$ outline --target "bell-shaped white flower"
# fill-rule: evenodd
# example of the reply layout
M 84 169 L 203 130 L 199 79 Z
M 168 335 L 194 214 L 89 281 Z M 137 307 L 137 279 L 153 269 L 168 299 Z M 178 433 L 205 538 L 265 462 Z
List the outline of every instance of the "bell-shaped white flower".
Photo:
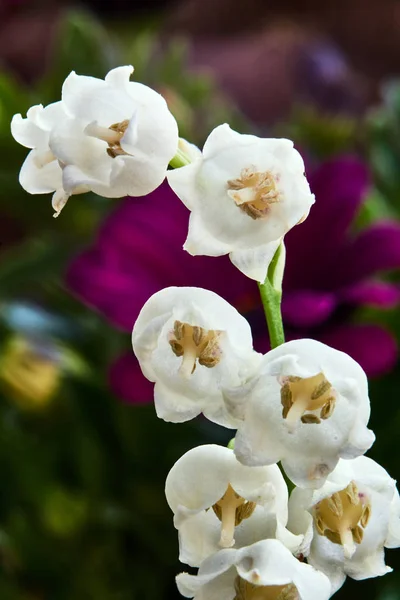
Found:
M 295 536 L 285 529 L 288 517 L 288 490 L 283 477 L 277 465 L 258 467 L 247 467 L 238 462 L 232 449 L 212 444 L 198 447 L 190 450 L 175 463 L 167 477 L 165 490 L 168 503 L 174 514 L 174 523 L 179 532 L 180 560 L 192 566 L 199 566 L 202 561 L 222 548 L 247 546 L 266 538 L 278 538 L 293 552 L 297 551 L 303 540 L 302 536 Z
M 229 253 L 232 263 L 247 276 L 262 283 L 266 278 L 268 267 L 284 235 L 294 226 L 306 218 L 314 199 L 304 174 L 304 164 L 300 155 L 293 147 L 293 143 L 286 139 L 263 139 L 250 135 L 242 135 L 230 129 L 229 125 L 225 124 L 214 129 L 205 143 L 202 155 L 187 166 L 168 172 L 168 180 L 171 187 L 191 212 L 188 235 L 184 248 L 192 255 L 220 256 Z
M 144 305 L 134 326 L 132 334 L 133 348 L 145 376 L 155 383 L 154 396 L 157 415 L 167 421 L 182 422 L 192 419 L 202 412 L 209 420 L 234 429 L 239 421 L 226 412 L 221 389 L 226 386 L 236 387 L 242 385 L 257 369 L 261 356 L 253 350 L 251 330 L 247 321 L 229 303 L 213 292 L 199 288 L 185 287 L 171 287 L 154 294 Z
M 314 340 L 303 339 L 288 342 L 265 354 L 259 377 L 244 389 L 225 394 L 226 404 L 232 415 L 242 420 L 235 442 L 235 451 L 239 460 L 246 465 L 265 465 L 281 461 L 289 477 L 297 486 L 317 488 L 321 486 L 340 458 L 354 458 L 364 453 L 374 442 L 374 434 L 366 427 L 370 414 L 367 378 L 361 367 L 346 354 Z
M 384 548 L 400 547 L 400 501 L 395 481 L 389 476 L 385 469 L 370 458 L 362 456 L 352 460 L 340 461 L 334 471 L 330 474 L 323 487 L 318 490 L 311 490 L 297 488 L 292 492 L 289 504 L 289 524 L 292 531 L 305 534 L 305 542 L 300 552 L 308 557 L 308 562 L 328 575 L 335 591 L 341 587 L 347 575 L 358 580 L 383 575 L 392 570 L 385 565 Z
M 331 594 L 331 585 L 329 579 L 322 573 L 316 570 L 312 566 L 299 561 L 291 553 L 282 543 L 277 540 L 268 539 L 240 549 L 227 549 L 221 550 L 204 561 L 201 565 L 197 575 L 190 575 L 186 573 L 179 574 L 176 579 L 179 591 L 183 596 L 197 600 L 328 600 Z
M 20 181 L 25 190 L 33 194 L 53 192 L 53 205 L 57 216 L 71 195 L 91 191 L 109 198 L 146 195 L 158 187 L 165 178 L 168 165 L 178 148 L 178 130 L 176 122 L 162 96 L 147 86 L 129 80 L 134 67 L 126 66 L 111 70 L 103 80 L 71 73 L 64 82 L 62 90 L 62 100 L 45 108 L 38 106 L 30 108 L 25 119 L 19 114 L 13 117 L 11 128 L 14 139 L 31 150 L 21 170 Z

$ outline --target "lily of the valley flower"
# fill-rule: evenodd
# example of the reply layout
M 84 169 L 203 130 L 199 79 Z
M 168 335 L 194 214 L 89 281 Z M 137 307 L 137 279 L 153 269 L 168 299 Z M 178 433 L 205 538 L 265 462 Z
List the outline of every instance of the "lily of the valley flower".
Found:
M 168 183 L 191 212 L 188 235 L 184 248 L 192 255 L 220 256 L 228 253 L 234 265 L 248 277 L 264 282 L 269 265 L 284 235 L 294 226 L 306 218 L 314 199 L 304 174 L 304 165 L 301 156 L 293 147 L 293 143 L 286 139 L 263 139 L 250 135 L 242 135 L 232 130 L 227 124 L 218 127 L 212 132 L 205 143 L 202 155 L 191 164 L 168 173 Z
M 235 457 L 233 450 L 217 445 L 205 445 L 190 450 L 178 460 L 172 468 L 166 480 L 166 497 L 169 505 L 174 513 L 174 523 L 179 532 L 180 560 L 192 566 L 199 566 L 202 561 L 222 548 L 246 546 L 266 538 L 278 538 L 295 553 L 303 541 L 301 536 L 291 535 L 285 528 L 287 521 L 288 490 L 282 475 L 277 465 L 250 468 L 240 464 Z
M 238 421 L 227 413 L 222 398 L 222 388 L 226 386 L 240 386 L 251 376 L 259 365 L 260 355 L 253 350 L 250 325 L 232 306 L 215 293 L 199 288 L 169 287 L 153 295 L 143 307 L 133 328 L 132 337 L 133 348 L 145 376 L 151 381 L 155 382 L 154 397 L 157 415 L 167 421 L 182 422 L 192 419 L 202 412 L 211 420 L 227 427 L 235 428 Z
M 311 566 L 297 560 L 285 546 L 277 540 L 268 539 L 238 550 L 232 549 L 224 549 L 205 560 L 201 565 L 197 575 L 190 575 L 186 573 L 179 574 L 176 579 L 179 591 L 183 596 L 197 600 L 209 599 L 228 600 L 326 600 L 330 597 L 331 587 L 329 579 L 322 573 L 316 570 Z
M 386 470 L 370 458 L 360 457 L 353 460 L 345 461 L 341 460 L 322 488 L 316 491 L 297 488 L 293 491 L 289 502 L 290 520 L 290 528 L 295 532 L 305 534 L 305 545 L 301 550 L 310 563 L 327 574 L 331 580 L 335 591 L 341 587 L 347 575 L 358 580 L 383 575 L 391 571 L 385 564 L 384 547 L 393 548 L 400 546 L 400 501 L 395 481 L 391 479 Z
M 44 108 L 40 105 L 30 108 L 25 119 L 19 114 L 14 116 L 11 125 L 12 134 L 17 141 L 24 146 L 32 149 L 22 167 L 19 181 L 26 191 L 33 194 L 54 192 L 52 204 L 57 216 L 71 195 L 91 191 L 109 198 L 146 195 L 158 187 L 165 178 L 168 164 L 177 151 L 178 143 L 178 131 L 176 122 L 162 96 L 147 86 L 129 80 L 133 67 L 125 66 L 111 70 L 103 80 L 71 73 L 63 84 L 61 101 Z
M 265 465 L 281 461 L 289 477 L 296 485 L 314 488 L 321 487 L 328 474 L 335 468 L 339 458 L 350 459 L 362 455 L 374 442 L 374 434 L 366 428 L 370 413 L 367 379 L 361 367 L 347 355 L 314 340 L 303 339 L 289 342 L 265 354 L 259 377 L 245 388 L 225 395 L 226 404 L 232 415 L 242 420 L 235 442 L 235 452 L 241 463 L 249 465 Z

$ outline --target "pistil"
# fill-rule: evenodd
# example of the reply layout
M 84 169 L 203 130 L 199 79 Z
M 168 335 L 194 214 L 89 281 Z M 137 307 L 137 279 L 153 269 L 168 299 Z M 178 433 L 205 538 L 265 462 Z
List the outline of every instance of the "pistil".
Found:
M 221 535 L 219 543 L 221 547 L 226 548 L 232 547 L 235 543 L 234 536 L 235 527 L 241 523 L 244 519 L 249 518 L 254 511 L 256 506 L 255 503 L 247 501 L 235 492 L 229 484 L 226 492 L 222 497 L 213 507 L 214 512 L 221 522 Z

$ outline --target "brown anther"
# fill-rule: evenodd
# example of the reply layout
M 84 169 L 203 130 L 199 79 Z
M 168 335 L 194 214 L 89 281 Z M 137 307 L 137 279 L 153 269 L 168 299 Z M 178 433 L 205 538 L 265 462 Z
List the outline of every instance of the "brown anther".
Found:
M 365 505 L 363 511 L 360 521 L 360 525 L 364 528 L 366 527 L 369 521 L 371 514 L 371 508 L 370 504 L 366 504 L 368 505 Z
M 235 522 L 235 526 L 239 525 L 242 521 L 250 517 L 253 513 L 256 507 L 256 503 L 250 501 L 246 501 L 245 503 L 240 506 L 236 509 Z
M 239 576 L 236 576 L 234 583 L 235 595 L 233 600 L 301 600 L 297 589 L 295 585 L 291 583 L 283 585 L 260 586 L 243 579 Z
M 340 494 L 339 493 L 335 493 L 330 496 L 330 497 L 326 499 L 328 509 L 333 513 L 335 517 L 340 518 L 343 516 L 343 505 Z
M 289 411 L 293 403 L 292 397 L 292 393 L 290 389 L 290 385 L 287 383 L 282 386 L 281 391 L 281 403 L 283 407 L 282 414 L 282 418 L 286 418 Z
M 322 382 L 317 385 L 312 393 L 311 398 L 313 400 L 315 400 L 319 398 L 327 392 L 331 387 L 331 386 L 330 382 L 325 379 Z
M 360 544 L 362 542 L 364 534 L 364 531 L 362 527 L 358 526 L 356 526 L 356 527 L 352 529 L 352 533 L 353 539 L 356 544 Z
M 321 419 L 316 415 L 308 413 L 308 414 L 303 415 L 301 418 L 301 422 L 307 424 L 319 424 L 321 421 Z
M 351 504 L 356 505 L 358 504 L 360 500 L 357 486 L 354 481 L 351 481 L 350 483 L 345 490 L 344 490 Z M 364 510 L 368 508 L 370 506 L 368 505 L 364 506 Z
M 215 366 L 220 362 L 222 353 L 219 339 L 222 332 L 215 330 L 206 331 L 203 327 L 195 326 L 175 320 L 172 333 L 170 332 L 168 340 L 172 350 L 176 356 L 183 357 L 182 364 L 180 370 L 181 375 L 185 377 L 189 376 L 195 371 L 197 362 L 201 365 L 210 368 Z
M 330 397 L 322 408 L 320 414 L 321 419 L 325 420 L 329 418 L 333 413 L 335 407 L 336 401 L 334 397 Z
M 228 192 L 240 209 L 253 219 L 259 219 L 264 218 L 268 215 L 271 205 L 280 201 L 280 194 L 276 186 L 276 180 L 272 173 L 268 172 L 257 172 L 255 166 L 242 169 L 239 178 L 228 180 L 227 184 Z
M 107 150 L 107 154 L 112 158 L 114 158 L 120 155 L 126 155 L 127 153 L 121 148 L 120 141 L 127 129 L 129 125 L 129 120 L 125 120 L 121 122 L 113 124 L 108 128 L 112 131 L 115 131 L 119 136 L 115 141 L 109 142 Z
M 204 338 L 205 334 L 205 333 L 204 329 L 198 326 L 193 326 L 193 335 L 192 333 L 193 340 L 196 346 L 200 346 L 199 345 Z
M 181 340 L 184 337 L 185 333 L 185 324 L 177 320 L 174 323 L 174 333 L 175 337 L 177 340 Z
M 184 352 L 182 344 L 175 340 L 169 340 L 169 344 L 170 344 L 172 350 L 177 357 L 179 357 L 183 356 Z

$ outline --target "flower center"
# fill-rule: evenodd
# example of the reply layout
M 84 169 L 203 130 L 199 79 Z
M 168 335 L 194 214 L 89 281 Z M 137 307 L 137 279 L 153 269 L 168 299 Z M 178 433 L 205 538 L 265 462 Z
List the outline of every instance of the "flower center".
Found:
M 107 154 L 112 158 L 121 155 L 128 155 L 121 147 L 120 142 L 129 125 L 130 121 L 129 120 L 125 120 L 118 123 L 112 124 L 109 128 L 100 126 L 96 123 L 92 123 L 86 127 L 85 132 L 89 136 L 98 138 L 108 143 Z
M 251 166 L 241 170 L 240 178 L 227 181 L 228 189 L 228 194 L 235 202 L 240 209 L 255 220 L 264 218 L 268 215 L 271 205 L 280 201 L 280 194 L 276 186 L 276 179 L 271 172 L 257 172 L 255 166 Z
M 235 590 L 236 594 L 233 600 L 301 600 L 296 586 L 292 583 L 284 585 L 258 586 L 247 581 L 239 576 L 237 576 L 234 583 Z
M 230 484 L 225 493 L 219 501 L 215 504 L 212 507 L 216 515 L 221 522 L 221 535 L 219 543 L 221 547 L 228 548 L 233 546 L 235 542 L 234 537 L 234 533 L 235 527 L 241 523 L 245 519 L 250 518 L 256 507 L 256 503 L 248 501 L 243 498 L 234 491 Z
M 344 490 L 334 493 L 329 497 L 324 499 L 315 506 L 314 513 L 314 520 L 318 533 L 326 537 L 332 542 L 343 546 L 345 557 L 350 559 L 356 549 L 356 544 L 360 544 L 363 539 L 364 529 L 367 525 L 371 514 L 371 506 L 363 494 L 360 494 L 354 481 L 352 481 Z
M 318 424 L 323 420 L 327 419 L 332 415 L 335 405 L 335 396 L 330 383 L 325 377 L 322 372 L 316 375 L 308 378 L 303 378 L 290 376 L 283 379 L 283 384 L 281 390 L 281 403 L 283 407 L 282 416 L 290 427 L 295 426 L 300 419 L 304 423 L 313 423 Z
M 182 358 L 182 363 L 179 372 L 184 377 L 188 377 L 196 370 L 196 360 L 201 365 L 211 369 L 220 362 L 222 352 L 219 343 L 219 337 L 222 331 L 212 330 L 207 331 L 201 327 L 197 326 L 193 326 L 176 320 L 174 323 L 174 328 L 169 337 L 169 343 L 175 355 Z

